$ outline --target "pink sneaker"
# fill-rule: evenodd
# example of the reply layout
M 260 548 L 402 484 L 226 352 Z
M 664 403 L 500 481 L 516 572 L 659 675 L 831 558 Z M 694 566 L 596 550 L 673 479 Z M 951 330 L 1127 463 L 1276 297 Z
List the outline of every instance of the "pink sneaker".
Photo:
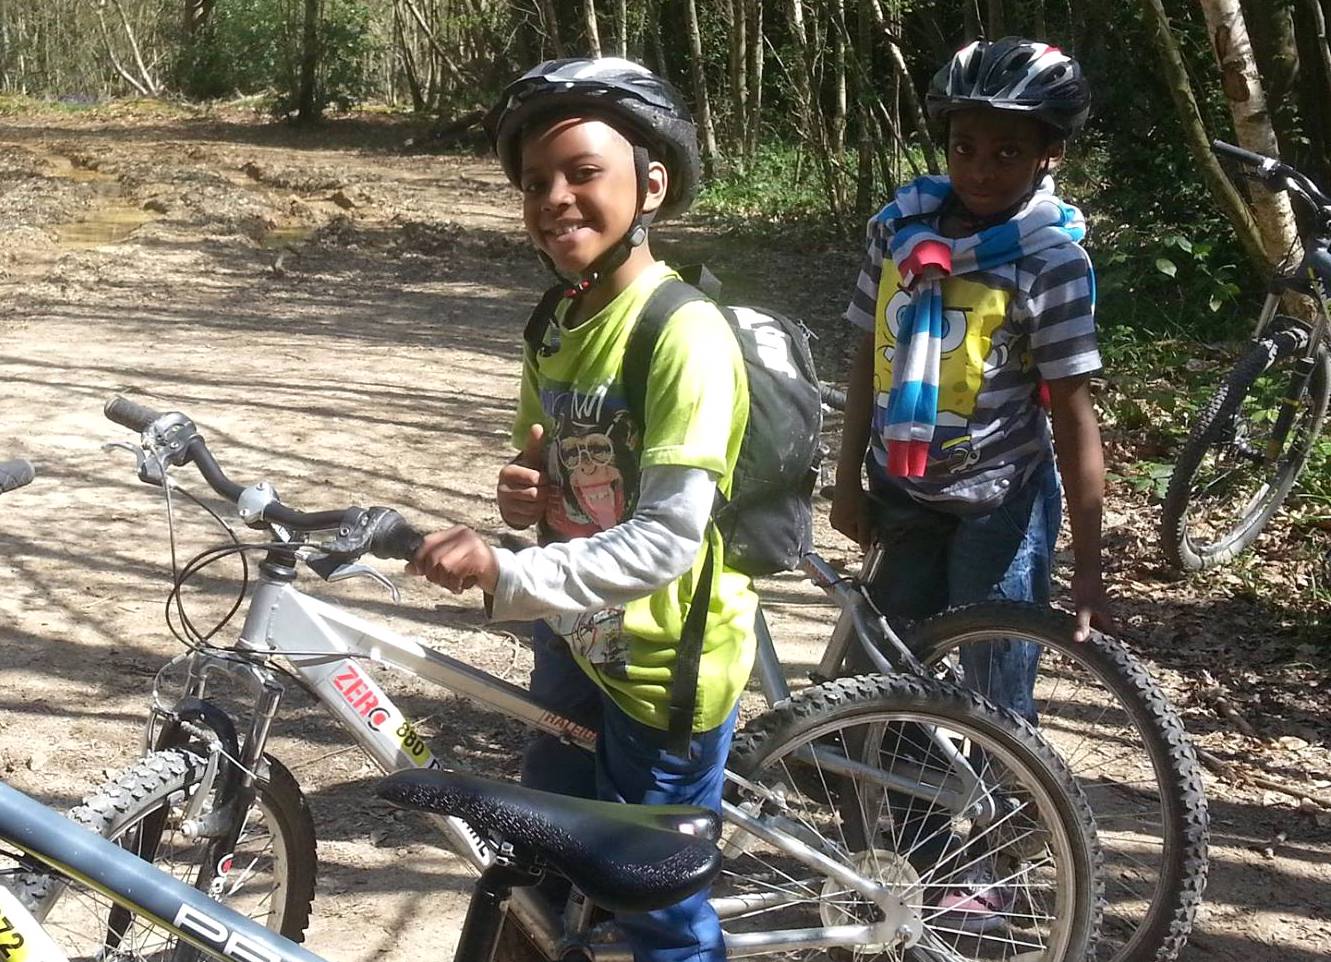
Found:
M 944 911 L 935 916 L 935 921 L 947 927 L 975 934 L 984 933 L 1003 926 L 1015 902 L 1015 894 L 1011 886 L 996 884 L 991 868 L 978 866 L 967 873 L 956 888 L 950 890 L 939 900 L 938 907 Z

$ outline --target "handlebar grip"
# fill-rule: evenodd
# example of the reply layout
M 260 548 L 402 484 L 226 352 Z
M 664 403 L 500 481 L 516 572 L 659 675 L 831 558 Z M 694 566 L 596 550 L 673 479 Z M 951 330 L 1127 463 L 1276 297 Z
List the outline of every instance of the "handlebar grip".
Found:
M 425 536 L 416 529 L 394 510 L 388 509 L 370 509 L 379 516 L 374 518 L 369 550 L 378 558 L 412 561 L 420 549 Z
M 0 493 L 8 492 L 26 485 L 32 482 L 35 476 L 35 470 L 32 464 L 24 459 L 14 459 L 0 463 Z
M 820 383 L 820 393 L 822 402 L 830 408 L 836 411 L 844 412 L 846 404 L 846 392 L 842 390 L 835 388 L 825 383 Z
M 142 432 L 160 417 L 160 413 L 138 403 L 122 397 L 114 397 L 107 402 L 104 408 L 104 414 L 110 420 L 127 428 Z
M 1268 162 L 1280 163 L 1275 158 L 1271 158 L 1219 140 L 1214 140 L 1211 145 L 1212 149 L 1216 154 L 1228 156 L 1251 166 L 1260 167 Z

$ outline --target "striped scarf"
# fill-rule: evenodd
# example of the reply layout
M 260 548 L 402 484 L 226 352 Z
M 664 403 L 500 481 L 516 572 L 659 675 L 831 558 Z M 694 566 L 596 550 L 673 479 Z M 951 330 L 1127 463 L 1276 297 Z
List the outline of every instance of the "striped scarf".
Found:
M 1009 220 L 962 238 L 943 238 L 925 221 L 913 219 L 898 228 L 898 220 L 937 213 L 952 190 L 948 176 L 922 176 L 900 189 L 894 200 L 874 218 L 889 237 L 889 251 L 900 275 L 902 288 L 913 296 L 911 303 L 901 314 L 892 364 L 892 385 L 882 435 L 887 451 L 887 473 L 898 477 L 923 477 L 935 429 L 942 340 L 945 333 L 941 280 L 1007 264 L 1050 247 L 1081 240 L 1085 235 L 1085 222 L 1078 208 L 1064 203 L 1053 193 L 1053 180 L 1046 176 L 1026 205 Z

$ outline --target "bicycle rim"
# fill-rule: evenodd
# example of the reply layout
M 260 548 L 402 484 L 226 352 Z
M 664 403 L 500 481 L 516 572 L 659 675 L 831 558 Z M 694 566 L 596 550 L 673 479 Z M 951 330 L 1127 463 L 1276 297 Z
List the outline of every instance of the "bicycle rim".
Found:
M 1302 362 L 1301 340 L 1292 332 L 1284 332 L 1254 348 L 1235 368 L 1213 407 L 1203 414 L 1204 421 L 1179 460 L 1180 477 L 1167 496 L 1166 537 L 1179 542 L 1175 550 L 1182 568 L 1195 570 L 1230 561 L 1255 539 L 1288 495 L 1305 464 L 1324 419 L 1331 383 L 1326 352 L 1318 350 L 1306 388 L 1294 399 L 1294 416 L 1286 431 L 1277 432 L 1278 418 L 1296 375 L 1296 364 Z
M 753 722 L 736 742 L 728 800 L 768 828 L 780 831 L 881 886 L 884 899 L 876 902 L 826 872 L 818 872 L 781 845 L 729 824 L 722 845 L 727 862 L 713 892 L 731 959 L 756 955 L 803 959 L 960 960 L 1004 958 L 1081 961 L 1093 942 L 1099 909 L 1097 855 L 1090 811 L 1034 731 L 967 692 L 909 676 L 867 676 L 830 682 L 801 692 Z M 884 770 L 930 788 L 907 793 L 881 784 Z M 957 758 L 969 759 L 979 779 L 963 788 Z
M 1209 816 L 1196 755 L 1176 713 L 1144 669 L 1118 643 L 1097 633 L 1085 643 L 1071 642 L 1074 620 L 1065 613 L 1029 605 L 994 602 L 954 610 L 918 625 L 913 644 L 922 660 L 940 667 L 947 678 L 962 676 L 956 653 L 963 647 L 1026 641 L 1042 648 L 1034 699 L 1041 733 L 1062 758 L 1093 809 L 1105 865 L 1106 908 L 1096 958 L 1116 962 L 1163 962 L 1176 956 L 1186 941 L 1206 883 Z

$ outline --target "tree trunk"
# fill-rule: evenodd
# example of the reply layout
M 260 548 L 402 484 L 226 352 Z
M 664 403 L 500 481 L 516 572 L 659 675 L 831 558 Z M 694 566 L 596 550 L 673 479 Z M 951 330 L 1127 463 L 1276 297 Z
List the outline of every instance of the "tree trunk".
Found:
M 846 31 L 844 21 L 844 0 L 828 0 L 831 12 L 833 43 L 833 109 L 830 126 L 831 148 L 837 163 L 841 162 L 845 146 L 847 115 L 847 83 L 846 78 L 847 56 Z
M 980 16 L 978 5 L 979 0 L 962 0 L 964 36 L 962 39 L 966 42 L 973 40 L 982 35 Z
M 1244 16 L 1250 30 L 1250 37 L 1259 75 L 1265 93 L 1277 139 L 1287 151 L 1291 150 L 1300 133 L 1296 94 L 1299 75 L 1302 71 L 1295 33 L 1292 3 L 1273 3 L 1269 0 L 1244 0 Z
M 417 72 L 414 55 L 407 35 L 400 4 L 395 0 L 393 7 L 394 24 L 404 76 L 412 99 L 413 109 L 417 112 L 425 111 L 427 104 L 426 97 Z
M 545 35 L 549 40 L 556 59 L 562 59 L 567 56 L 559 34 L 558 25 L 554 0 L 539 0 L 539 8 L 544 28 Z
M 1265 155 L 1278 156 L 1280 151 L 1267 108 L 1265 96 L 1255 64 L 1246 26 L 1238 0 L 1202 0 L 1202 7 L 1208 28 L 1209 38 L 1220 69 L 1222 90 L 1229 105 L 1239 146 Z M 1274 262 L 1297 242 L 1297 233 L 1288 197 L 1283 193 L 1274 193 L 1255 183 L 1252 194 L 1254 215 L 1268 258 Z
M 988 0 L 987 7 L 987 35 L 990 40 L 996 40 L 1007 35 L 1006 24 L 1006 19 L 1003 0 Z
M 129 19 L 119 0 L 110 0 L 120 19 L 144 89 L 149 96 L 158 96 L 161 91 L 160 85 L 155 80 L 150 69 L 145 65 L 139 45 Z
M 872 112 L 872 103 L 876 93 L 869 79 L 872 74 L 872 22 L 868 4 L 861 2 L 858 8 L 856 20 L 855 53 L 859 68 L 856 73 L 857 89 L 856 103 L 858 119 L 857 131 L 858 155 L 855 200 L 855 211 L 867 215 L 874 200 L 874 127 Z
M 814 105 L 810 48 L 803 10 L 803 0 L 788 0 L 788 9 L 792 38 L 795 44 L 793 80 L 801 137 L 810 148 L 819 166 L 829 210 L 835 219 L 841 221 L 844 208 L 836 169 L 833 165 L 826 127 Z
M 1048 30 L 1046 18 L 1045 0 L 1033 0 L 1032 7 L 1032 32 L 1035 39 L 1045 41 L 1048 37 Z
M 586 40 L 591 56 L 599 58 L 602 54 L 595 5 L 595 0 L 583 0 L 584 21 L 586 33 Z
M 646 22 L 646 29 L 648 41 L 647 46 L 652 55 L 652 69 L 660 76 L 664 78 L 667 74 L 667 67 L 661 33 L 660 19 L 663 13 L 662 8 L 663 0 L 649 0 Z
M 110 32 L 106 24 L 101 4 L 97 8 L 97 16 L 108 55 L 116 72 L 134 89 L 142 96 L 149 96 L 149 92 L 137 78 L 127 71 L 120 61 L 115 52 Z
M 317 101 L 317 74 L 319 59 L 319 32 L 320 0 L 305 0 L 303 38 L 299 86 L 297 122 L 303 124 L 309 124 L 318 119 L 319 105 Z
M 764 59 L 764 33 L 763 0 L 745 0 L 748 22 L 748 95 L 747 114 L 745 124 L 746 137 L 744 151 L 747 160 L 752 161 L 755 156 L 761 132 Z
M 1299 28 L 1296 35 L 1304 50 L 1302 80 L 1299 85 L 1300 107 L 1308 126 L 1316 163 L 1323 178 L 1331 176 L 1331 48 L 1328 44 L 1326 20 L 1319 0 L 1303 0 L 1298 10 Z
M 748 56 L 746 30 L 746 0 L 726 0 L 726 8 L 730 31 L 728 69 L 731 92 L 731 145 L 736 155 L 743 157 L 743 149 L 746 142 L 746 111 L 748 100 L 747 76 L 748 66 Z
M 1182 124 L 1186 143 L 1220 207 L 1235 229 L 1240 242 L 1253 264 L 1263 271 L 1272 266 L 1263 246 L 1261 236 L 1245 203 L 1227 177 L 1210 148 L 1210 140 L 1204 127 L 1177 41 L 1172 33 L 1162 0 L 1141 0 L 1159 55 L 1164 79 Z
M 616 7 L 616 36 L 618 47 L 618 55 L 622 58 L 627 58 L 629 46 L 628 41 L 628 19 L 627 0 L 618 0 Z
M 701 142 L 704 173 L 709 179 L 716 173 L 717 147 L 704 69 L 702 46 L 696 0 L 686 0 L 685 5 L 686 18 L 691 57 L 690 65 L 697 110 L 697 119 Z
M 894 26 L 888 24 L 878 0 L 868 0 L 874 19 L 884 36 L 888 52 L 906 104 L 911 113 L 912 122 L 924 153 L 927 168 L 930 173 L 937 175 L 939 168 L 935 145 L 929 129 L 928 122 L 901 50 L 896 42 Z

